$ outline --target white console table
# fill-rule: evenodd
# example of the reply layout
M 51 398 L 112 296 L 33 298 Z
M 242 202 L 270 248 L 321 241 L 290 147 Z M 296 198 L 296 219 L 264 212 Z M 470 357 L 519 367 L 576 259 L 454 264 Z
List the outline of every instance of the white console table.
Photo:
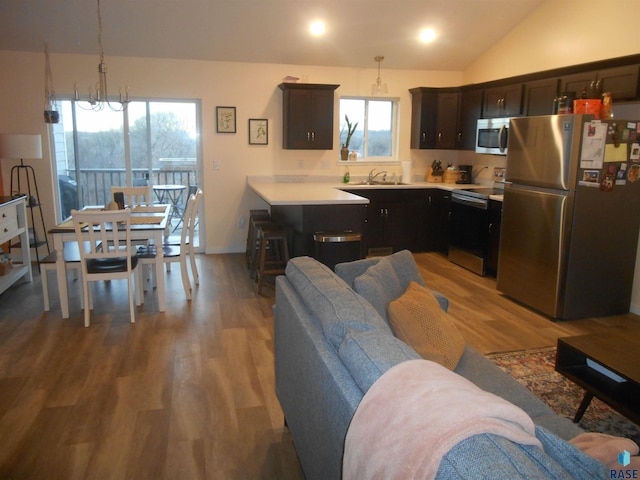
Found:
M 27 223 L 26 202 L 26 197 L 14 198 L 6 196 L 0 196 L 0 245 L 4 244 L 18 237 L 21 246 L 20 251 L 21 253 L 20 258 L 13 258 L 13 268 L 7 271 L 4 275 L 0 275 L 0 294 L 6 290 L 24 276 L 27 281 L 32 282 L 32 276 L 31 261 L 29 243 L 29 235 Z

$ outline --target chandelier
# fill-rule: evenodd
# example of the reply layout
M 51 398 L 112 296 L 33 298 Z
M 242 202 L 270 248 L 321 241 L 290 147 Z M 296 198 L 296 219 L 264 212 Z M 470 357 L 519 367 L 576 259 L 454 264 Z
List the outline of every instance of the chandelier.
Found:
M 106 103 L 112 111 L 120 112 L 126 110 L 129 102 L 129 97 L 128 86 L 124 89 L 120 89 L 118 101 L 109 98 L 107 83 L 107 66 L 104 61 L 104 53 L 102 41 L 102 20 L 100 4 L 100 0 L 97 0 L 98 32 L 98 42 L 99 46 L 100 62 L 98 66 L 98 82 L 94 91 L 89 87 L 89 94 L 87 99 L 82 99 L 78 92 L 77 83 L 74 88 L 74 100 L 78 102 L 86 102 L 90 105 L 85 109 L 90 109 L 96 111 L 100 111 L 104 109 Z M 82 104 L 78 104 L 82 108 L 86 108 Z
M 371 95 L 383 94 L 387 94 L 387 84 L 382 82 L 380 75 L 380 63 L 384 60 L 384 56 L 377 56 L 373 58 L 378 64 L 378 75 L 376 81 L 371 88 Z

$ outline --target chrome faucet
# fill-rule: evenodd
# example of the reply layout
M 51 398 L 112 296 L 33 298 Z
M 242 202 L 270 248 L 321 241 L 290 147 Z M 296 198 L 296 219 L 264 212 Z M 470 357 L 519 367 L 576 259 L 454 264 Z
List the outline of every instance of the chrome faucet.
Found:
M 376 177 L 382 174 L 383 174 L 383 181 L 386 180 L 387 171 L 385 170 L 379 172 L 374 174 L 375 168 L 374 168 L 369 172 L 368 177 L 368 183 L 372 184 Z

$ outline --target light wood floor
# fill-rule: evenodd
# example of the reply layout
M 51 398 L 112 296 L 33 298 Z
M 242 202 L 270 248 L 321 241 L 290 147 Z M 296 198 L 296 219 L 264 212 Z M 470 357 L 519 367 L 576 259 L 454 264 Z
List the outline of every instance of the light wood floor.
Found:
M 299 479 L 303 476 L 274 391 L 272 321 L 273 288 L 268 287 L 260 298 L 247 274 L 243 255 L 199 255 L 201 283 L 191 303 L 185 301 L 177 267 L 167 277 L 167 312 L 158 314 L 152 292 L 147 294 L 134 326 L 129 323 L 125 288 L 118 282 L 100 285 L 90 328 L 84 329 L 77 282 L 71 285 L 71 319 L 61 319 L 55 285 L 52 289 L 52 312 L 43 312 L 39 277 L 31 284 L 18 285 L 0 296 L 0 478 L 31 479 L 164 479 Z M 415 255 L 427 284 L 450 297 L 452 315 L 466 339 L 482 352 L 506 351 L 554 344 L 558 336 L 618 329 L 640 329 L 640 318 L 634 315 L 603 319 L 554 323 L 502 297 L 495 290 L 495 281 L 477 276 L 451 264 L 438 254 Z

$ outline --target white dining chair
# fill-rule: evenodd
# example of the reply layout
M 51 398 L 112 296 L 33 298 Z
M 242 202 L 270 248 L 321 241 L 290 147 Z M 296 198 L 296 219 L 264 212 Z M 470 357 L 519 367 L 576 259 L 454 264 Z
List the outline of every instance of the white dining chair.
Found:
M 183 286 L 188 301 L 192 299 L 191 290 L 191 285 L 188 273 L 187 262 L 188 257 L 195 285 L 199 285 L 199 276 L 195 259 L 195 252 L 193 246 L 193 238 L 198 208 L 203 195 L 202 189 L 198 189 L 195 194 L 190 195 L 187 201 L 184 218 L 185 220 L 181 233 L 181 239 L 180 244 L 162 244 L 163 260 L 169 270 L 170 264 L 176 262 L 180 263 Z M 138 257 L 143 265 L 152 265 L 155 261 L 157 250 L 156 245 L 138 247 Z M 140 282 L 142 281 L 143 269 L 138 273 Z M 152 277 L 155 286 L 155 270 L 153 270 Z
M 90 324 L 90 312 L 93 308 L 90 286 L 90 282 L 123 279 L 127 279 L 130 316 L 131 323 L 135 323 L 135 304 L 141 304 L 139 294 L 134 303 L 134 278 L 138 260 L 135 249 L 131 242 L 131 209 L 98 211 L 94 210 L 72 211 L 72 217 L 80 252 L 82 276 L 84 316 L 84 324 L 87 328 Z
M 117 192 L 123 192 L 125 205 L 132 208 L 137 205 L 150 205 L 152 202 L 152 190 L 151 186 L 148 185 L 144 186 L 137 186 L 133 187 L 119 186 L 111 186 L 111 195 Z
M 57 267 L 56 263 L 57 255 L 57 251 L 53 251 L 41 260 L 41 280 L 44 304 L 44 311 L 50 311 L 48 271 L 55 272 Z M 73 271 L 75 275 L 75 281 L 81 278 L 81 266 L 80 251 L 76 241 L 64 242 L 64 247 L 63 254 L 66 268 Z M 83 300 L 81 295 L 81 307 Z

